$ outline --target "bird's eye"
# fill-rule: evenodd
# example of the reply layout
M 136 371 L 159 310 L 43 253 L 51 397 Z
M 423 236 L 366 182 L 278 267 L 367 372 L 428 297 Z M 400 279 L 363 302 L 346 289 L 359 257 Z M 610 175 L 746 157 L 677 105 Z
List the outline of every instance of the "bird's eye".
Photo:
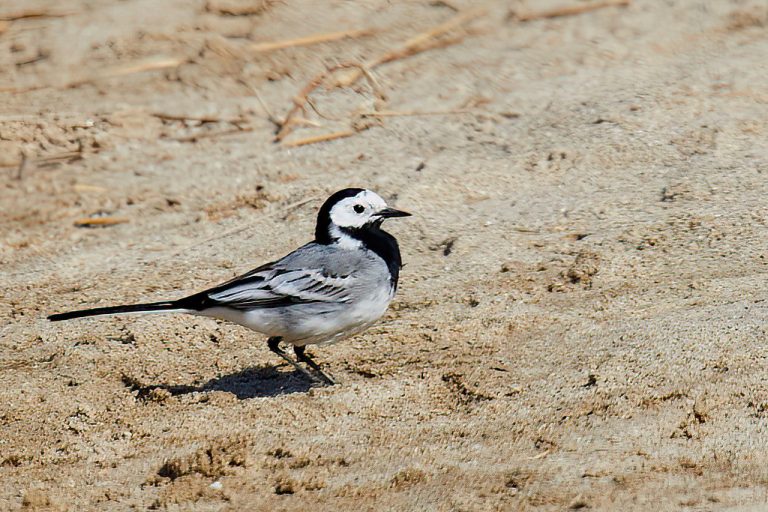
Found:
M 353 208 L 355 212 L 359 214 L 363 213 L 365 209 L 363 205 L 357 204 L 353 206 Z

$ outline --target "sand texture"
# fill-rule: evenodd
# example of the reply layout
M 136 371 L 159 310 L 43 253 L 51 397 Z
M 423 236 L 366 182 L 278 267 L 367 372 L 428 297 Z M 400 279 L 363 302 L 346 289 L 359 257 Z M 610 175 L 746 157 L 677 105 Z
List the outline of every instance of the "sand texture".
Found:
M 343 511 L 651 510 L 758 511 L 768 508 L 768 203 L 768 4 L 758 0 L 634 0 L 578 13 L 551 9 L 604 3 L 561 0 L 527 2 L 239 0 L 22 0 L 0 5 L 0 510 Z M 341 383 L 333 387 L 312 386 L 267 349 L 265 337 L 223 322 L 188 316 L 129 316 L 48 323 L 45 315 L 78 308 L 177 298 L 223 281 L 282 255 L 311 239 L 317 207 L 331 192 L 350 186 L 369 187 L 414 216 L 386 224 L 399 239 L 405 261 L 398 296 L 381 322 L 352 340 L 309 350 Z M 324 34 L 322 42 L 294 40 Z

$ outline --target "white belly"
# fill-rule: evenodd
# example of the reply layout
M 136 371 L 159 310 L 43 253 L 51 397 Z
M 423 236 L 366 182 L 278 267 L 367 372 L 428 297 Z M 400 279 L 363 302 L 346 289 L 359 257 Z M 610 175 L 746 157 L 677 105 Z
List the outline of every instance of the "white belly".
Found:
M 247 310 L 239 310 L 227 308 L 213 308 L 197 314 L 230 321 L 269 336 L 280 336 L 285 342 L 300 346 L 311 344 L 329 344 L 361 332 L 368 328 L 384 314 L 395 292 L 384 287 L 381 292 L 350 304 L 332 303 L 318 303 L 300 304 L 286 307 L 262 308 Z

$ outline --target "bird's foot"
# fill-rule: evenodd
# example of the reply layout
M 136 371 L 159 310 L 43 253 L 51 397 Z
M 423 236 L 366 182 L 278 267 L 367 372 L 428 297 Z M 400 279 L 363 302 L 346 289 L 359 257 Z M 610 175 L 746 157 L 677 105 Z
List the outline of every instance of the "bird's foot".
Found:
M 279 356 L 289 364 L 296 370 L 312 382 L 318 382 L 317 378 L 305 368 L 301 366 L 298 362 L 292 359 L 279 345 L 281 338 L 277 337 L 273 337 L 268 340 L 268 345 L 271 351 Z
M 268 339 L 268 345 L 271 351 L 279 356 L 309 380 L 313 382 L 325 385 L 334 385 L 335 381 L 327 374 L 321 370 L 319 366 L 304 352 L 304 347 L 294 347 L 297 361 L 290 357 L 279 345 L 281 337 L 273 337 Z M 299 362 L 303 362 L 313 370 L 312 372 L 302 366 Z
M 333 377 L 321 369 L 319 365 L 305 352 L 305 346 L 294 346 L 294 350 L 297 360 L 308 365 L 323 382 L 326 385 L 335 385 L 336 383 Z

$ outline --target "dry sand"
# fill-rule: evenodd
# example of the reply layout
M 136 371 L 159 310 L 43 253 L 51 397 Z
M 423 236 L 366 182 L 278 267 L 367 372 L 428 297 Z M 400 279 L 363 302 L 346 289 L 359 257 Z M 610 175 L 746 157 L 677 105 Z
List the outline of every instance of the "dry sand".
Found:
M 286 141 L 344 130 L 368 128 L 344 139 L 292 148 L 273 142 L 275 129 L 261 103 L 282 120 L 295 96 L 319 71 L 338 63 L 369 61 L 479 3 L 461 0 L 419 1 L 72 0 L 68 1 L 2 3 L 0 30 L 0 291 L 0 509 L 103 510 L 566 510 L 765 510 L 768 505 L 768 351 L 767 342 L 768 8 L 763 0 L 681 1 L 642 0 L 566 17 L 521 21 L 521 14 L 585 2 L 490 2 L 487 12 L 443 35 L 441 47 L 373 68 L 380 99 L 365 78 L 349 88 L 320 87 L 302 117 L 318 126 L 298 123 Z M 405 253 L 400 292 L 388 315 L 366 334 L 312 352 L 342 383 L 332 388 L 312 388 L 266 349 L 264 336 L 213 320 L 178 316 L 104 318 L 49 324 L 44 315 L 80 307 L 174 298 L 204 288 L 283 254 L 310 238 L 316 209 L 328 193 L 347 186 L 369 186 L 416 216 L 388 224 Z M 376 34 L 261 53 L 248 45 L 371 26 Z M 128 222 L 91 229 L 75 226 L 78 220 L 100 214 Z M 374 110 L 446 112 L 442 115 L 363 117 Z

